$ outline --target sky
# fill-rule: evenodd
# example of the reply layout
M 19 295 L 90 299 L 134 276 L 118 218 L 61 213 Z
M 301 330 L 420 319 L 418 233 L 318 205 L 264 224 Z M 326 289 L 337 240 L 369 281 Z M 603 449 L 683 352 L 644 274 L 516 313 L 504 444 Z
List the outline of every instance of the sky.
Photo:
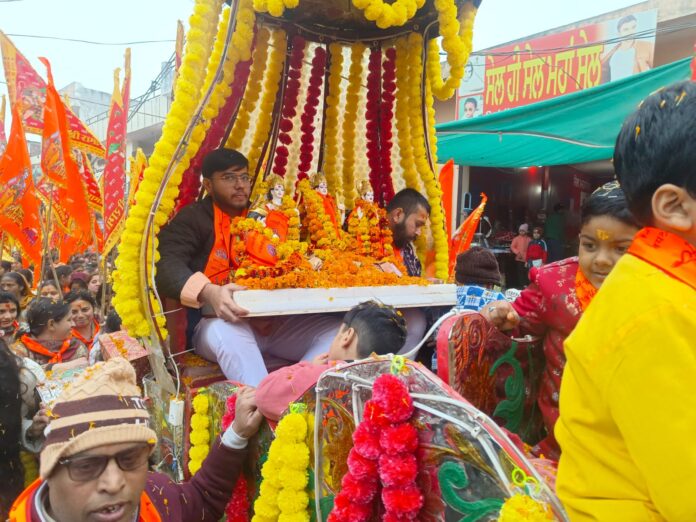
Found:
M 135 42 L 148 40 L 168 40 L 162 43 L 132 44 L 132 97 L 143 94 L 159 72 L 162 62 L 167 61 L 173 52 L 177 19 L 186 22 L 192 11 L 193 0 L 0 0 L 0 29 L 8 35 L 41 75 L 45 77 L 45 68 L 37 59 L 42 55 L 51 61 L 55 83 L 59 89 L 76 80 L 87 87 L 108 92 L 113 88 L 113 69 L 122 66 L 125 47 L 124 42 Z M 635 4 L 637 0 L 587 0 L 580 2 L 552 0 L 483 0 L 475 23 L 474 38 L 474 50 L 479 50 L 539 32 Z M 77 42 L 68 42 L 18 35 L 48 36 L 120 44 L 116 45 L 99 45 Z M 0 77 L 0 95 L 7 93 L 3 73 Z

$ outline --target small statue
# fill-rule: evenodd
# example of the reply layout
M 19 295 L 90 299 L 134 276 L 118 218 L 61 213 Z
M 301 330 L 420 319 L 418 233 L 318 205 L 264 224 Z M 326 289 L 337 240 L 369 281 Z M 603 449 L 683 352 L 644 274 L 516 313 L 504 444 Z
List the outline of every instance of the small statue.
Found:
M 289 217 L 283 210 L 283 198 L 285 194 L 284 180 L 279 176 L 272 174 L 265 180 L 265 184 L 269 187 L 263 200 L 255 205 L 249 213 L 249 217 L 262 222 L 276 234 L 282 242 L 286 240 L 288 233 Z
M 339 208 L 334 197 L 329 194 L 327 179 L 322 173 L 315 173 L 310 178 L 310 185 L 321 198 L 323 202 L 324 212 L 331 221 L 336 232 L 337 237 L 342 237 L 340 223 L 342 222 L 339 217 Z

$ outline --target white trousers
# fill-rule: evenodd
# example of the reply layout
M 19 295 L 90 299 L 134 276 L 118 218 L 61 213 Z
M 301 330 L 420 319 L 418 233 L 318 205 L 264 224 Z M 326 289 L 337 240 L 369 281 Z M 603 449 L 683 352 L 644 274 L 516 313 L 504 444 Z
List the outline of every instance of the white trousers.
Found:
M 195 328 L 193 342 L 197 354 L 212 362 L 217 362 L 228 379 L 256 387 L 268 373 L 264 359 L 272 366 L 274 360 L 297 362 L 303 360 L 311 360 L 323 353 L 327 352 L 340 327 L 342 316 L 315 314 L 283 316 L 268 318 L 255 318 L 243 320 L 237 323 L 231 323 L 219 318 L 203 318 Z

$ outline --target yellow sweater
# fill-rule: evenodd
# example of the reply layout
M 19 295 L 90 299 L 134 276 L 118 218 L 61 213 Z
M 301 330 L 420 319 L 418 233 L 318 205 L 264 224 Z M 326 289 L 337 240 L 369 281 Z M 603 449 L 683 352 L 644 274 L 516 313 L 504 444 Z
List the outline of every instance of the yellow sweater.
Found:
M 668 520 L 678 522 L 696 521 L 696 291 L 633 255 L 625 255 L 619 262 L 565 344 L 567 360 L 560 392 L 560 417 L 554 431 L 562 449 L 557 480 L 557 491 L 573 522 L 589 521 L 628 522 Z

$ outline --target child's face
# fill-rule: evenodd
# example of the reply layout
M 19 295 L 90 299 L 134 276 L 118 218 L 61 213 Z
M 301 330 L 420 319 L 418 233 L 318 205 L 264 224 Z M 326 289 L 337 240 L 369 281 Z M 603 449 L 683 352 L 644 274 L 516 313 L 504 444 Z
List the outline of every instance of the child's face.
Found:
M 328 353 L 330 361 L 351 360 L 358 359 L 357 344 L 357 335 L 354 329 L 349 327 L 342 323 L 338 332 L 330 345 Z
M 533 233 L 533 238 L 537 240 L 539 240 L 541 237 L 541 232 L 537 230 L 534 230 Z
M 616 263 L 626 252 L 630 246 L 638 228 L 627 224 L 610 216 L 594 216 L 581 228 L 579 250 L 579 266 L 585 276 L 596 289 L 600 287 Z

